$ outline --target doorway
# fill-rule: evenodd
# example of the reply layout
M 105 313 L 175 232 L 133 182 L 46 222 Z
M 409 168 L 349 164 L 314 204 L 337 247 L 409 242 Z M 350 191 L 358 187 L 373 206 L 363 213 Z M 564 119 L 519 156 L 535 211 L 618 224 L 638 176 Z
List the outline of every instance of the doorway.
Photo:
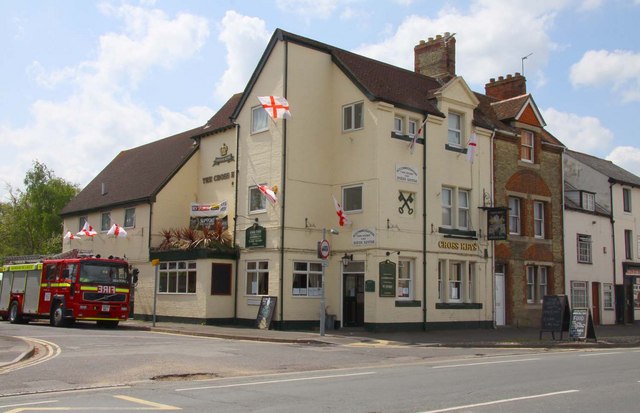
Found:
M 503 326 L 506 324 L 505 315 L 505 273 L 504 275 L 505 265 L 503 264 L 498 264 L 498 262 L 495 266 L 495 275 L 494 273 L 495 281 L 495 322 L 497 326 Z
M 364 326 L 364 274 L 360 273 L 345 273 L 343 276 L 343 316 L 342 318 L 343 326 L 348 327 L 355 327 Z
M 592 314 L 594 325 L 600 325 L 600 282 L 592 282 Z

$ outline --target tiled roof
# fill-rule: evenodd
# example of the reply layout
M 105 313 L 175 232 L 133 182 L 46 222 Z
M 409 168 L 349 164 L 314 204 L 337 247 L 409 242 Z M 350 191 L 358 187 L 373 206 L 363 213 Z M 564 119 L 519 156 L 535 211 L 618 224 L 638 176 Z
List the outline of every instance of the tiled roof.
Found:
M 500 101 L 496 101 L 491 104 L 492 107 L 495 112 L 497 118 L 501 120 L 514 119 L 531 95 L 527 94 L 512 98 Z
M 636 187 L 640 187 L 640 177 L 639 177 L 616 165 L 613 162 L 590 155 L 570 150 L 566 150 L 566 154 L 587 165 L 605 175 L 609 177 L 611 181 L 618 183 L 631 185 Z
M 243 93 L 237 93 L 230 98 L 216 113 L 207 122 L 202 128 L 203 132 L 208 134 L 213 133 L 220 132 L 233 127 L 234 125 L 230 118 L 233 112 L 240 101 Z

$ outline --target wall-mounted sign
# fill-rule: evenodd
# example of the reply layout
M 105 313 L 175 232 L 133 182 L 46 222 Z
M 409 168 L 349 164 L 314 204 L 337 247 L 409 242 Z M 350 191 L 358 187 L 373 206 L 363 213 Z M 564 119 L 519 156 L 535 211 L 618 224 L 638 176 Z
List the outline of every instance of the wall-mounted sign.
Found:
M 232 154 L 228 154 L 228 147 L 224 142 L 220 149 L 220 155 L 222 156 L 214 158 L 213 166 L 215 166 L 222 163 L 235 161 L 234 160 L 234 158 Z
M 488 208 L 487 211 L 487 240 L 507 240 L 507 230 L 506 226 L 507 218 L 507 208 Z
M 478 244 L 474 243 L 469 243 L 454 241 L 438 241 L 438 247 L 444 249 L 454 250 L 459 251 L 477 251 L 479 248 Z
M 352 232 L 352 244 L 355 246 L 360 246 L 375 245 L 376 241 L 376 234 L 375 229 L 360 229 Z
M 246 229 L 245 234 L 245 248 L 262 248 L 266 247 L 266 229 L 258 224 L 254 224 L 254 225 Z
M 228 206 L 228 202 L 226 200 L 219 203 L 200 204 L 192 203 L 191 205 L 190 216 L 201 216 L 205 217 L 212 216 L 218 216 L 226 214 Z
M 412 166 L 404 165 L 396 165 L 396 180 L 400 182 L 404 182 L 408 183 L 417 184 L 418 182 L 418 169 Z
M 391 261 L 387 260 L 379 263 L 379 297 L 395 297 L 396 279 L 396 264 Z
M 412 215 L 414 211 L 413 207 L 414 197 L 414 193 L 410 192 L 399 191 L 398 199 L 400 203 L 398 210 L 400 214 L 404 214 L 405 212 L 409 215 Z

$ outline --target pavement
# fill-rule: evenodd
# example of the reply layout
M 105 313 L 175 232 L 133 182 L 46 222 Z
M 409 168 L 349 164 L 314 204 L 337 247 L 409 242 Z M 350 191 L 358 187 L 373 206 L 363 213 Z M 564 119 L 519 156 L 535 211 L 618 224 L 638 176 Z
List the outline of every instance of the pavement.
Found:
M 155 322 L 130 319 L 125 322 L 121 322 L 118 328 L 176 334 L 211 337 L 226 339 L 321 345 L 405 346 L 537 348 L 597 348 L 640 347 L 640 323 L 595 326 L 596 339 L 570 340 L 568 332 L 558 333 L 542 332 L 536 328 L 506 326 L 490 329 L 460 329 L 389 332 L 370 332 L 360 328 L 344 328 L 333 330 L 326 330 L 323 336 L 317 331 L 292 331 L 270 330 L 232 326 L 216 326 L 197 324 L 162 322 Z M 14 337 L 0 334 L 0 375 L 3 368 L 27 359 L 35 354 L 35 347 L 33 343 L 20 337 Z

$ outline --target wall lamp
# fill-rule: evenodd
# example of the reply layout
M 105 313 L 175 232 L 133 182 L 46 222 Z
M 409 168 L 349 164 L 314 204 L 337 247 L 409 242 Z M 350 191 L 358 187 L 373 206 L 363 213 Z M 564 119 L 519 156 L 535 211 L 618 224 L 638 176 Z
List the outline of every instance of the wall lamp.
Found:
M 353 261 L 353 254 L 347 254 L 346 251 L 344 255 L 341 259 L 343 266 L 346 267 Z

